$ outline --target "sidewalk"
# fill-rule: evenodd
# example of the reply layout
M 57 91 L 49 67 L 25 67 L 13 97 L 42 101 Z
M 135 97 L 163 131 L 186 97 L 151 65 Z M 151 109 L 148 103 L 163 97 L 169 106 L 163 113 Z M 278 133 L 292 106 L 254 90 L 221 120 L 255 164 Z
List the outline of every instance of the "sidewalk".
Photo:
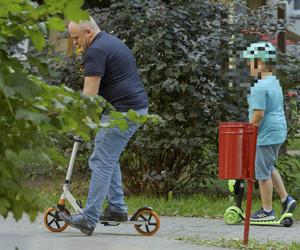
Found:
M 288 150 L 287 153 L 292 156 L 300 155 L 300 150 Z
M 0 216 L 0 250 L 15 250 L 16 246 L 20 250 L 55 250 L 59 249 L 64 250 L 137 250 L 200 250 L 198 249 L 210 250 L 225 249 L 223 248 L 209 247 L 193 245 L 176 239 L 180 237 L 190 237 L 197 236 L 198 238 L 211 240 L 220 238 L 235 239 L 243 239 L 243 225 L 239 225 L 231 226 L 225 225 L 222 219 L 214 219 L 183 217 L 161 217 L 161 228 L 155 235 L 150 237 L 140 236 L 131 225 L 122 225 L 115 227 L 106 227 L 98 225 L 94 234 L 90 237 L 85 236 L 75 229 L 68 227 L 64 232 L 58 233 L 51 233 L 44 228 L 42 215 L 40 215 L 35 223 L 30 223 L 26 217 L 16 223 L 11 216 L 6 221 Z M 289 228 L 281 227 L 266 227 L 250 226 L 250 238 L 254 238 L 263 242 L 268 240 L 284 242 L 296 241 L 300 241 L 300 222 L 295 222 L 293 226 Z

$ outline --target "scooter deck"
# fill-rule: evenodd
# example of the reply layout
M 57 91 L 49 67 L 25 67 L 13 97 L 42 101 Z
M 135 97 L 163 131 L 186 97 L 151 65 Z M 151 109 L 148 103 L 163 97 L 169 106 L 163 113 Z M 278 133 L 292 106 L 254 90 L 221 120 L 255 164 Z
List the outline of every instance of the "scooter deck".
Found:
M 274 220 L 268 221 L 256 221 L 250 220 L 250 224 L 252 225 L 263 226 L 283 226 L 288 227 L 292 225 L 293 224 L 292 213 L 284 213 L 286 214 L 281 215 L 281 217 Z M 245 219 L 245 215 L 242 210 L 239 207 L 233 206 L 227 209 L 224 215 L 224 220 L 226 224 L 234 225 L 235 224 L 241 224 Z
M 148 225 L 149 223 L 148 221 L 144 221 L 140 220 L 134 221 L 129 220 L 127 221 L 101 221 L 97 222 L 108 226 L 118 226 L 120 224 L 124 224 L 139 225 Z
M 280 218 L 275 218 L 275 220 L 267 221 L 256 221 L 250 220 L 250 224 L 252 225 L 267 226 L 285 226 L 282 224 L 284 220 L 288 218 L 292 218 L 293 214 L 289 213 L 285 213 L 287 214 L 283 214 Z

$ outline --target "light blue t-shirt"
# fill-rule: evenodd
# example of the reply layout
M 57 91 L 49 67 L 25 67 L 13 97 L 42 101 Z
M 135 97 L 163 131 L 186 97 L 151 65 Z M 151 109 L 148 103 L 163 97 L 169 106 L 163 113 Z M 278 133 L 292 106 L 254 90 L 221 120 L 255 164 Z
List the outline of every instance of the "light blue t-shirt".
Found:
M 249 121 L 251 121 L 253 114 L 253 110 L 257 109 L 264 110 L 264 116 L 259 126 L 258 132 L 257 145 L 261 146 L 264 145 L 270 145 L 282 143 L 285 141 L 287 134 L 287 125 L 284 113 L 283 102 L 283 96 L 282 89 L 278 81 L 275 76 L 268 76 L 261 80 L 260 80 L 251 87 L 250 94 L 248 94 L 249 116 Z

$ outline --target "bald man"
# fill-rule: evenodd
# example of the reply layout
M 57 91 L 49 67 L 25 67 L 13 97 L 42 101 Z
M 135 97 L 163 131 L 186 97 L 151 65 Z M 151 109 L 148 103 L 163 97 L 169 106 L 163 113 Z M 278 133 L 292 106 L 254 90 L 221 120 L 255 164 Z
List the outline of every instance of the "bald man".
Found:
M 140 114 L 148 114 L 148 100 L 146 92 L 137 70 L 135 60 L 129 48 L 121 41 L 117 38 L 101 30 L 91 17 L 90 20 L 77 23 L 70 22 L 68 28 L 69 34 L 76 46 L 80 47 L 85 51 L 84 56 L 84 83 L 83 94 L 90 96 L 100 95 L 113 105 L 116 110 L 125 113 L 131 108 Z M 100 220 L 105 221 L 128 221 L 127 208 L 124 199 L 119 161 L 119 157 L 124 150 L 129 140 L 134 134 L 140 125 L 129 121 L 127 131 L 122 131 L 117 128 L 102 128 L 96 136 L 95 141 L 94 150 L 89 159 L 89 166 L 91 170 L 91 177 L 87 201 L 82 213 L 71 215 L 67 215 L 61 212 L 61 218 L 70 225 L 79 229 L 83 233 L 87 235 L 92 235 L 100 216 Z M 109 205 L 101 215 L 101 209 L 106 196 L 108 199 Z M 101 122 L 105 122 L 109 120 L 108 115 L 102 115 Z

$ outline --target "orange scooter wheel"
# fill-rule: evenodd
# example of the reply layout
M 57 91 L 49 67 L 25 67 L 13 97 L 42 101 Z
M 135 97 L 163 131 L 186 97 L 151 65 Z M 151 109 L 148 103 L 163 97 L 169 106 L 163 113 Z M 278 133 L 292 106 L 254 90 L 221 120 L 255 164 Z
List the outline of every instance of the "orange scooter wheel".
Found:
M 150 236 L 154 234 L 159 230 L 160 226 L 160 219 L 156 212 L 150 209 L 146 209 L 142 210 L 136 215 L 135 220 L 136 221 L 148 222 L 147 225 L 140 225 L 136 224 L 134 225 L 136 230 L 142 235 L 145 236 Z
M 44 213 L 44 224 L 48 230 L 49 230 L 52 232 L 61 232 L 65 230 L 68 226 L 68 224 L 61 219 L 58 213 L 59 212 L 56 208 L 53 207 L 47 208 Z M 64 208 L 64 212 L 68 214 L 70 214 L 68 210 Z

